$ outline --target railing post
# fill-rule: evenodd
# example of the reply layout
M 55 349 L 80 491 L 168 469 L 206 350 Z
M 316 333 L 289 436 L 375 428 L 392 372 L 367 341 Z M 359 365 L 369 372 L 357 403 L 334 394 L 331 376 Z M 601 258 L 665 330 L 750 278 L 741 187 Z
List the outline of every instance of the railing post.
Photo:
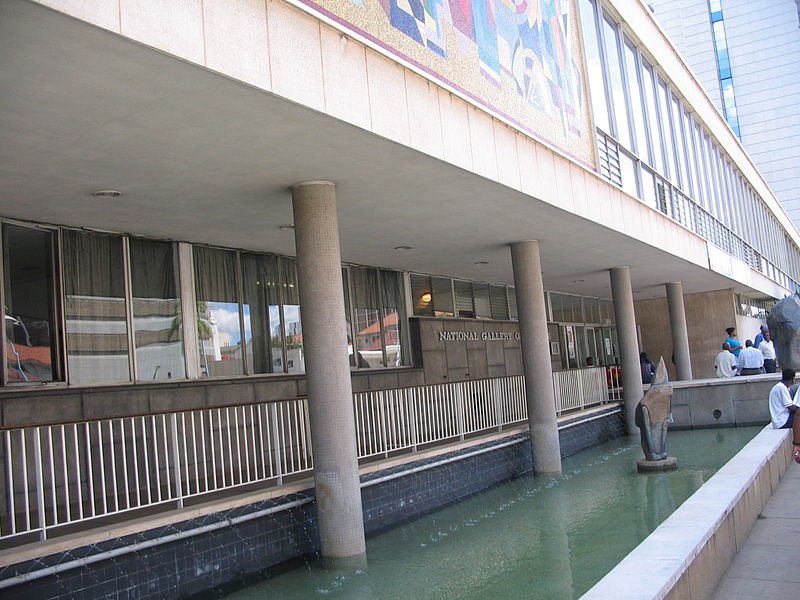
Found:
M 413 388 L 404 388 L 404 396 L 408 407 L 409 421 L 409 432 L 412 451 L 416 452 L 418 444 L 417 415 L 417 395 Z
M 39 539 L 44 542 L 47 538 L 47 531 L 44 488 L 44 480 L 42 460 L 41 444 L 40 427 L 34 428 L 34 456 L 37 500 L 37 510 L 39 514 L 39 524 L 41 527 Z M 23 445 L 25 440 L 23 434 Z M 24 464 L 22 468 L 27 468 Z
M 184 504 L 182 486 L 179 445 L 177 418 L 177 413 L 172 412 L 170 421 L 172 433 L 172 455 L 174 474 L 175 491 L 177 498 L 177 504 L 178 508 L 183 508 Z
M 273 431 L 273 440 L 274 444 L 273 453 L 273 459 L 275 463 L 277 480 L 277 485 L 282 485 L 283 481 L 283 467 L 281 447 L 282 445 L 282 432 L 280 431 L 277 412 L 277 402 L 270 403 L 270 426 Z
M 456 400 L 457 418 L 459 439 L 464 441 L 465 433 L 465 421 L 464 398 L 464 389 L 466 384 L 462 382 L 456 383 Z
M 492 395 L 494 400 L 495 416 L 495 423 L 497 427 L 497 431 L 501 431 L 504 424 L 503 413 L 503 400 L 501 396 L 508 396 L 503 393 L 503 386 L 500 378 L 494 378 L 491 383 L 492 391 Z

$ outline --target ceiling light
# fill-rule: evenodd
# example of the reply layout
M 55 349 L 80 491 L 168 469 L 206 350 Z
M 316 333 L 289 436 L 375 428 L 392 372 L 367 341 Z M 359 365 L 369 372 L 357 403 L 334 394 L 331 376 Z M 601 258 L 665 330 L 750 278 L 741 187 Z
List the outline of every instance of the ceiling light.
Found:
M 487 261 L 478 261 L 473 263 L 475 265 L 487 265 L 490 263 Z
M 409 250 L 413 249 L 413 247 L 405 245 L 400 246 L 394 247 L 394 250 Z
M 294 224 L 283 224 L 285 225 L 280 225 L 279 228 L 281 230 L 294 230 L 295 228 Z
M 92 193 L 94 197 L 102 199 L 115 199 L 120 197 L 124 194 L 122 192 L 115 190 L 99 190 Z

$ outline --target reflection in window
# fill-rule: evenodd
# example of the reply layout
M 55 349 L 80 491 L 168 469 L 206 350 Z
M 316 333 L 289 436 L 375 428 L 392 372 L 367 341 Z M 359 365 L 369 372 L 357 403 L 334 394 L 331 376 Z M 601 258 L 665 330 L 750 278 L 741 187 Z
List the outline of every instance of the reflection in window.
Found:
M 177 256 L 171 243 L 131 238 L 130 243 L 131 282 L 134 338 L 137 372 L 137 378 L 142 381 L 185 378 L 185 367 L 182 342 L 182 324 L 178 277 Z
M 473 296 L 476 318 L 492 318 L 489 288 L 488 284 L 475 282 L 473 285 Z
M 371 368 L 383 366 L 383 355 L 382 332 L 380 316 L 381 301 L 378 286 L 378 275 L 376 270 L 372 269 L 352 267 L 350 270 L 351 294 L 354 312 L 355 346 L 355 356 L 357 360 L 357 365 L 361 365 L 365 361 Z
M 45 231 L 8 225 L 3 225 L 4 262 L 5 344 L 8 383 L 43 381 L 53 381 L 56 377 L 57 356 L 55 336 L 53 289 L 52 233 Z
M 119 236 L 64 230 L 63 235 L 65 304 L 64 308 L 67 338 L 67 361 L 70 383 L 81 383 L 122 382 L 130 380 L 122 240 Z
M 197 309 L 197 327 L 201 375 L 209 377 L 243 375 L 243 349 L 240 318 L 236 289 L 236 256 L 234 252 L 194 246 L 194 263 Z
M 379 271 L 384 304 L 382 335 L 387 367 L 398 366 L 405 364 L 405 358 L 402 353 L 402 326 L 405 321 L 405 316 L 402 287 L 402 275 L 398 272 L 383 270 Z

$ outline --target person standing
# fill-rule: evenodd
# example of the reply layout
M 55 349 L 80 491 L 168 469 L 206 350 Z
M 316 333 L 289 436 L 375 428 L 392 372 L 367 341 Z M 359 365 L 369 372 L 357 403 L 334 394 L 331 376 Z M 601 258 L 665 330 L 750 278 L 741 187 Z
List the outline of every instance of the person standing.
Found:
M 725 330 L 728 336 L 728 338 L 724 341 L 729 344 L 731 353 L 738 358 L 738 356 L 743 347 L 737 338 L 737 333 L 735 327 L 730 327 Z
M 753 342 L 748 339 L 745 343 L 745 349 L 741 351 L 737 359 L 737 369 L 739 375 L 755 375 L 764 373 L 764 359 L 762 353 L 753 346 Z
M 795 373 L 794 369 L 783 369 L 781 381 L 774 385 L 769 394 L 769 408 L 771 416 L 772 427 L 776 429 L 791 428 L 793 435 L 793 459 L 800 464 L 800 417 L 795 418 L 798 407 L 793 400 L 789 389 L 794 385 Z
M 717 377 L 722 378 L 732 377 L 736 375 L 737 363 L 736 357 L 730 352 L 730 346 L 726 341 L 722 345 L 722 351 L 716 356 L 714 365 Z
M 777 368 L 776 361 L 776 355 L 773 341 L 771 339 L 771 334 L 767 328 L 763 333 L 763 339 L 759 345 L 758 348 L 764 359 L 764 368 L 767 373 L 775 373 Z
M 753 344 L 756 349 L 759 349 L 760 345 L 764 338 L 764 334 L 767 329 L 767 325 L 761 325 L 759 334 L 754 338 Z
M 651 361 L 646 353 L 642 352 L 640 355 L 640 364 L 642 380 L 642 384 L 653 384 L 656 369 L 655 364 Z

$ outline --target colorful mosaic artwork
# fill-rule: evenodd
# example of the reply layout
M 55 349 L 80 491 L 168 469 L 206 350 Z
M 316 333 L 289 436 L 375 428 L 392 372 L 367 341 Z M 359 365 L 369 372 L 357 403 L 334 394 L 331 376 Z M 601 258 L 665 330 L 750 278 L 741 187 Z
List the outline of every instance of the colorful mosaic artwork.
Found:
M 516 123 L 523 129 L 542 137 L 586 162 L 593 161 L 581 62 L 575 8 L 571 0 L 316 0 L 302 0 L 331 17 L 406 59 Z

